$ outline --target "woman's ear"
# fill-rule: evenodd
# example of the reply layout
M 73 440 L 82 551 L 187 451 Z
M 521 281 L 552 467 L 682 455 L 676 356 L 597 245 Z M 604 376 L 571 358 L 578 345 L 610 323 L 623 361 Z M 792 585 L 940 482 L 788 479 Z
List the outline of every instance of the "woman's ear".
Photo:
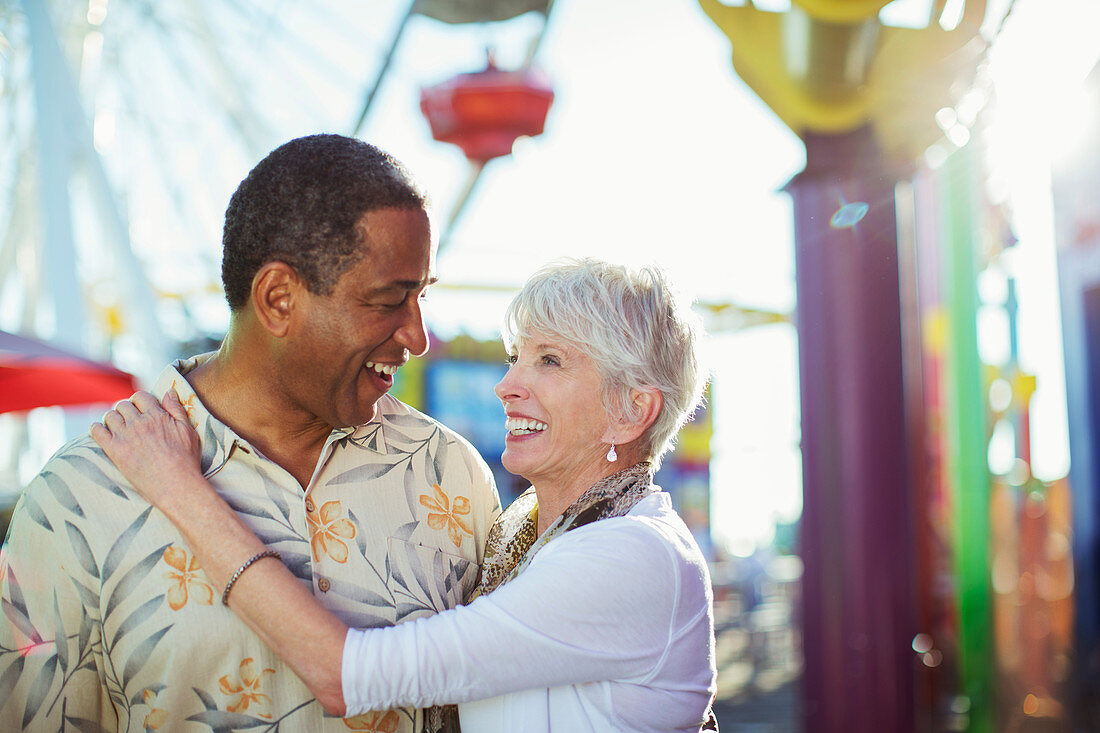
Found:
M 295 269 L 283 261 L 271 261 L 262 266 L 253 279 L 251 293 L 251 301 L 258 320 L 270 334 L 276 337 L 284 337 L 290 328 L 291 316 L 304 288 L 304 284 Z
M 663 396 L 657 388 L 653 387 L 630 390 L 631 406 L 636 417 L 632 419 L 624 418 L 610 426 L 604 441 L 622 445 L 632 442 L 642 435 L 656 420 L 663 406 Z

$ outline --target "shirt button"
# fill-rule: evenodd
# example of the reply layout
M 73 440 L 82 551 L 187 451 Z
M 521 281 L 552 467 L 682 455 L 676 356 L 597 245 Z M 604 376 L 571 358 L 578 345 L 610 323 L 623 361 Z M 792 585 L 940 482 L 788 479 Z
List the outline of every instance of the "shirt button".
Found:
M 311 499 L 307 498 L 305 502 L 305 508 L 308 513 L 313 513 L 315 508 L 313 503 Z
M 331 585 L 329 580 L 326 578 L 321 578 L 318 582 L 318 588 L 323 592 L 327 593 L 329 590 Z

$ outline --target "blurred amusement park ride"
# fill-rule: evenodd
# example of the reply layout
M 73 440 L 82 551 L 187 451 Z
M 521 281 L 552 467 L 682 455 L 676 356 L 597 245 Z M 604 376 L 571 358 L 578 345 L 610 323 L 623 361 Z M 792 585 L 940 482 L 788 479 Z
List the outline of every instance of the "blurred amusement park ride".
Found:
M 987 58 L 1017 2 L 928 0 L 905 28 L 884 22 L 896 4 L 880 0 L 792 0 L 788 3 L 697 1 L 704 14 L 729 38 L 734 71 L 805 145 L 806 167 L 785 186 L 794 207 L 797 308 L 794 316 L 722 302 L 699 305 L 711 332 L 793 320 L 798 325 L 804 506 L 797 549 L 804 569 L 797 595 L 803 657 L 801 716 L 812 732 L 1100 730 L 1099 478 L 1093 465 L 1100 420 L 1092 396 L 1100 369 L 1099 234 L 1081 222 L 1096 220 L 1095 203 L 1072 196 L 1058 236 L 1078 241 L 1062 258 L 1066 355 L 1074 472 L 1069 480 L 1038 481 L 1030 472 L 1030 399 L 1036 383 L 1020 364 L 1011 213 L 985 192 L 982 141 L 993 101 Z M 108 358 L 146 382 L 167 360 L 216 342 L 216 222 L 234 171 L 248 168 L 291 130 L 361 132 L 403 39 L 420 20 L 477 27 L 494 49 L 476 70 L 420 87 L 420 106 L 434 138 L 462 148 L 468 172 L 440 229 L 440 249 L 451 246 L 454 228 L 491 161 L 510 155 L 517 140 L 541 134 L 555 92 L 535 63 L 554 7 L 550 0 L 418 0 L 382 11 L 329 1 L 292 15 L 250 1 L 157 3 L 150 0 L 24 1 L 0 5 L 0 122 L 7 142 L 0 150 L 0 328 L 49 335 L 55 347 Z M 491 405 L 465 398 L 500 369 L 484 342 L 460 336 L 444 343 L 394 387 L 400 396 L 464 431 L 491 460 L 493 436 L 478 436 L 484 424 L 500 425 Z M 665 483 L 679 489 L 678 507 L 707 540 L 711 422 L 704 415 L 686 433 Z M 992 365 L 980 357 L 976 322 L 984 306 L 1002 312 L 1008 354 Z M 1098 153 L 1061 178 L 1065 187 L 1095 191 Z M 978 278 L 999 282 L 1003 295 L 993 303 L 978 290 Z M 165 268 L 184 281 L 171 295 L 158 286 Z M 459 286 L 483 294 L 510 288 L 488 281 Z M 473 57 L 440 41 L 437 53 L 453 71 L 450 55 Z M 295 102 L 262 109 L 251 102 L 262 94 Z M 384 50 L 363 68 L 363 39 Z

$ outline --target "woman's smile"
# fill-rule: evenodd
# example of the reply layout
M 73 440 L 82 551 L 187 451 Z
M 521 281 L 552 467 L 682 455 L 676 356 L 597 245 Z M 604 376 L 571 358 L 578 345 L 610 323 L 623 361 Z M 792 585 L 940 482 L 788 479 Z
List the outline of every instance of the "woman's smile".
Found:
M 540 433 L 546 430 L 548 426 L 546 423 L 531 418 L 519 417 L 507 417 L 505 424 L 506 429 L 508 432 L 508 438 L 525 436 Z

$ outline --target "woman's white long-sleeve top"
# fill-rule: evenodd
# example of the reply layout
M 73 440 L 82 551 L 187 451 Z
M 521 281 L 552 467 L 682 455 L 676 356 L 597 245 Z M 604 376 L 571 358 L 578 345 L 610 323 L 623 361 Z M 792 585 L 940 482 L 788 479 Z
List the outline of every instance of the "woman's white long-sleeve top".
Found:
M 472 733 L 556 731 L 566 733 L 589 731 L 698 731 L 716 687 L 711 587 L 706 562 L 685 524 L 673 510 L 668 494 L 660 491 L 639 502 L 627 515 L 598 521 L 571 531 L 545 545 L 520 575 L 467 606 L 392 628 L 348 631 L 342 663 L 342 685 L 349 716 L 369 710 L 458 702 L 463 730 Z

